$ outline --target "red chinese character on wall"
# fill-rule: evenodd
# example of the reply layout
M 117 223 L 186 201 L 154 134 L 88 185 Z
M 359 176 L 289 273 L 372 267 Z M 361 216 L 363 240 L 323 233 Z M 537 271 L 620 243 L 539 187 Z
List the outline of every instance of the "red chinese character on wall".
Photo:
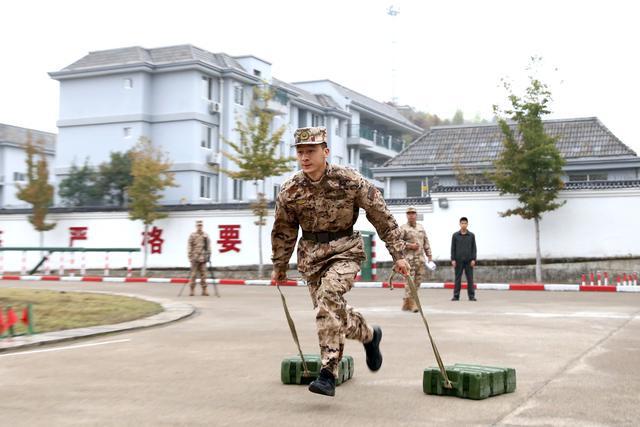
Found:
M 232 251 L 240 252 L 240 249 L 236 246 L 242 243 L 241 242 L 239 234 L 240 230 L 240 225 L 219 225 L 219 239 L 221 239 L 216 242 L 223 247 L 218 251 L 221 253 Z
M 87 240 L 88 227 L 69 227 L 70 238 L 69 245 L 71 247 L 73 246 L 73 242 L 76 240 Z
M 162 229 L 158 228 L 155 225 L 148 233 L 148 243 L 151 247 L 151 254 L 162 254 L 162 245 L 164 241 L 161 237 L 162 233 Z M 144 232 L 142 232 L 143 239 L 141 245 L 144 245 Z

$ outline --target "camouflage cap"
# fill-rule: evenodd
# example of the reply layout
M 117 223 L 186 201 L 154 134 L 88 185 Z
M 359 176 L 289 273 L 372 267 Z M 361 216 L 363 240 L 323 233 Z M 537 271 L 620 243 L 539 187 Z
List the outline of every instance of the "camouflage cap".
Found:
M 415 207 L 413 206 L 411 206 L 407 208 L 406 213 L 417 213 L 417 211 Z
M 312 145 L 324 143 L 327 143 L 327 132 L 326 127 L 306 127 L 302 128 L 299 128 L 295 131 L 294 136 L 294 145 Z
M 201 220 L 196 220 L 196 225 L 203 225 L 203 221 Z

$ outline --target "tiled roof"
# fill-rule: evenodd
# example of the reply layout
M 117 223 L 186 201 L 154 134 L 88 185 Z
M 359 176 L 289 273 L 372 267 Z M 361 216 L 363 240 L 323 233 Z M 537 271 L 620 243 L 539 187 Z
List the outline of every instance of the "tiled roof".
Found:
M 565 182 L 563 190 L 585 190 L 608 189 L 631 188 L 640 188 L 640 180 L 620 180 L 616 181 L 581 181 Z M 498 191 L 495 184 L 481 184 L 477 185 L 439 186 L 432 190 L 433 193 L 475 192 L 493 192 Z
M 57 138 L 56 134 L 3 124 L 0 123 L 0 143 L 11 143 L 23 146 L 26 146 L 30 133 L 32 142 L 35 143 L 39 141 L 43 141 L 46 149 L 55 151 L 56 138 Z
M 213 53 L 191 45 L 179 45 L 166 47 L 147 49 L 138 46 L 91 52 L 79 60 L 64 68 L 60 71 L 83 71 L 111 66 L 117 66 L 141 64 L 156 65 L 179 64 L 183 62 L 200 61 L 218 68 L 229 69 L 235 69 L 246 72 L 240 64 L 232 57 L 223 53 Z
M 405 117 L 394 107 L 386 103 L 380 102 L 330 80 L 321 80 L 319 81 L 327 82 L 333 86 L 340 93 L 354 102 L 361 105 L 370 110 L 377 112 L 415 129 L 421 129 Z M 301 83 L 311 83 L 309 82 L 298 82 Z
M 272 83 L 274 86 L 281 87 L 285 89 L 298 94 L 300 98 L 306 101 L 317 105 L 321 107 L 325 107 L 334 108 L 341 110 L 340 106 L 330 97 L 327 95 L 317 95 L 310 92 L 306 90 L 272 77 Z
M 497 159 L 503 148 L 502 142 L 504 138 L 497 124 L 485 125 L 441 126 L 432 128 L 417 139 L 398 155 L 383 166 L 406 166 L 468 164 L 492 162 Z M 624 144 L 595 117 L 585 118 L 554 120 L 544 121 L 544 130 L 551 136 L 557 137 L 557 147 L 564 158 L 568 160 L 589 158 L 616 157 L 636 157 L 636 153 Z M 515 129 L 516 124 L 512 124 L 510 128 Z

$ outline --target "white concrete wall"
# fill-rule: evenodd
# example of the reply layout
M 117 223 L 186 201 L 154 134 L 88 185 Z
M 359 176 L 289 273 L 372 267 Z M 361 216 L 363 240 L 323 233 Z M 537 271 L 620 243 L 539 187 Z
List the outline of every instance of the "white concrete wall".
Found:
M 640 256 L 640 239 L 632 225 L 640 208 L 640 189 L 563 192 L 561 199 L 568 202 L 558 210 L 545 215 L 541 223 L 541 241 L 543 257 L 593 257 Z M 469 229 L 476 234 L 479 259 L 512 259 L 533 258 L 535 254 L 534 224 L 516 217 L 502 218 L 497 213 L 516 205 L 513 197 L 500 197 L 495 193 L 471 194 L 434 194 L 434 205 L 417 206 L 430 240 L 435 260 L 449 260 L 451 236 L 458 228 L 458 219 L 466 215 L 470 220 Z M 163 229 L 164 242 L 161 254 L 149 254 L 149 267 L 186 267 L 188 263 L 186 252 L 186 242 L 196 219 L 202 219 L 214 245 L 213 265 L 218 266 L 250 265 L 258 263 L 258 229 L 254 224 L 255 218 L 249 210 L 214 210 L 208 211 L 174 212 L 166 219 L 157 222 L 156 226 Z M 50 219 L 57 222 L 57 227 L 45 234 L 45 246 L 68 246 L 70 226 L 89 226 L 88 240 L 75 242 L 75 247 L 139 247 L 141 241 L 142 223 L 128 219 L 126 213 L 75 213 L 50 215 Z M 0 215 L 0 225 L 4 246 L 38 246 L 38 235 L 28 222 L 26 215 Z M 219 253 L 219 225 L 240 224 L 240 252 Z M 19 271 L 21 267 L 21 253 L 5 253 L 3 263 L 4 271 Z M 263 230 L 263 261 L 270 262 L 270 234 L 273 218 L 269 218 L 267 226 Z M 104 254 L 87 254 L 87 265 L 93 268 L 103 268 Z M 390 209 L 400 224 L 406 221 L 405 206 L 394 206 Z M 377 261 L 387 261 L 391 259 L 383 243 L 378 238 Z M 374 230 L 362 211 L 355 229 L 370 231 Z M 126 267 L 126 254 L 111 257 L 111 267 Z M 29 253 L 27 263 L 30 267 L 37 262 L 38 253 Z M 437 199 L 447 197 L 449 207 L 445 209 L 439 207 Z M 141 254 L 135 254 L 133 260 L 135 269 L 141 265 Z M 53 264 L 56 268 L 60 258 L 55 254 Z M 77 254 L 76 267 L 80 263 Z
M 17 190 L 17 184 L 26 185 L 28 181 L 16 182 L 14 179 L 14 172 L 18 172 L 26 175 L 27 170 L 26 159 L 26 150 L 22 148 L 7 146 L 2 146 L 0 149 L 0 168 L 2 180 L 2 189 L 0 201 L 0 206 L 5 208 L 18 207 L 22 207 L 27 205 L 24 201 L 20 200 L 16 197 Z M 52 183 L 55 181 L 53 171 L 54 156 L 46 154 L 46 157 L 49 169 L 49 182 Z M 36 161 L 40 158 L 37 154 Z

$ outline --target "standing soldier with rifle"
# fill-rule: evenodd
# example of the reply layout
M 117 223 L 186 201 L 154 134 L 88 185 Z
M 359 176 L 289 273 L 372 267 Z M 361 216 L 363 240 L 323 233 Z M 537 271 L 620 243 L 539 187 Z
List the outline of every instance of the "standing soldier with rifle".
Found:
M 207 262 L 209 261 L 211 250 L 210 240 L 208 235 L 203 230 L 203 222 L 199 219 L 196 223 L 196 231 L 191 234 L 188 241 L 188 255 L 191 265 L 190 282 L 189 280 L 190 290 L 190 296 L 194 296 L 194 293 L 196 285 L 196 275 L 199 273 L 201 281 L 202 293 L 203 296 L 208 296 L 206 278 L 207 280 Z

